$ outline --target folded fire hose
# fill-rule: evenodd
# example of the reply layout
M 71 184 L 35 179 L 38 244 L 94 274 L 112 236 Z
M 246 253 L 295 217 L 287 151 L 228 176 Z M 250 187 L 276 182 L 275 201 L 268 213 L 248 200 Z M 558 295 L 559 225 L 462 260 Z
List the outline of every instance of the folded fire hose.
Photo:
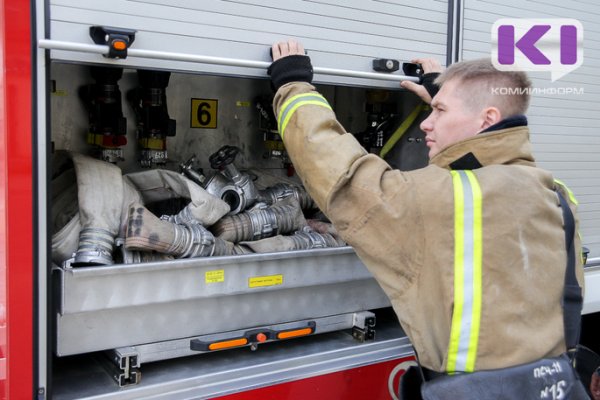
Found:
M 190 199 L 188 206 L 181 211 L 180 220 L 193 219 L 196 223 L 211 224 L 218 220 L 229 211 L 229 206 L 221 200 L 209 194 L 196 184 L 178 173 L 165 170 L 150 170 L 123 176 L 120 169 L 112 164 L 79 154 L 59 151 L 53 161 L 53 170 L 58 171 L 52 182 L 53 195 L 52 216 L 53 229 L 52 244 L 52 260 L 59 265 L 68 260 L 71 265 L 105 265 L 113 263 L 112 254 L 117 236 L 124 237 L 127 226 L 129 205 L 133 203 L 147 203 L 181 197 Z
M 172 222 L 181 223 L 190 222 L 199 223 L 205 226 L 210 226 L 230 211 L 229 207 L 227 203 L 209 193 L 197 184 L 184 176 L 171 170 L 154 169 L 125 175 L 124 179 L 130 182 L 140 194 L 143 200 L 143 204 L 148 204 L 168 199 L 181 198 L 191 199 L 191 201 L 178 215 L 174 216 Z
M 202 257 L 297 250 L 341 246 L 345 245 L 331 225 L 320 221 L 305 219 L 301 209 L 316 210 L 313 201 L 303 188 L 287 184 L 278 184 L 260 191 L 260 202 L 242 214 L 227 215 L 230 211 L 229 205 L 186 177 L 173 171 L 156 169 L 124 175 L 115 165 L 75 153 L 60 151 L 55 154 L 53 162 L 52 199 L 51 221 L 53 230 L 52 243 L 52 259 L 57 264 L 66 263 L 73 266 L 112 265 L 115 243 L 122 244 L 122 262 L 128 263 L 169 260 L 176 258 Z M 190 199 L 188 204 L 175 215 L 164 215 L 160 218 L 147 209 L 145 205 L 172 199 Z
M 262 253 L 281 251 L 306 250 L 310 249 L 336 247 L 344 246 L 347 244 L 339 238 L 329 233 L 319 233 L 312 230 L 309 226 L 305 226 L 300 230 L 289 236 L 278 235 L 274 237 L 255 241 L 240 242 L 240 245 L 250 248 L 253 252 Z
M 114 165 L 76 153 L 57 152 L 57 164 L 63 167 L 68 166 L 68 158 L 72 161 L 75 174 L 69 168 L 53 180 L 61 184 L 56 187 L 55 192 L 65 188 L 64 194 L 58 194 L 54 199 L 58 202 L 55 206 L 57 211 L 52 212 L 53 222 L 69 220 L 53 235 L 52 242 L 53 260 L 59 263 L 72 256 L 72 264 L 105 265 L 113 263 L 112 253 L 114 246 L 114 240 L 119 230 L 123 200 L 123 185 L 120 169 Z M 75 178 L 77 182 L 71 182 L 76 188 L 77 198 L 73 198 L 73 189 L 68 187 L 68 178 Z M 72 204 L 78 205 L 75 209 Z
M 243 254 L 243 250 L 231 243 L 219 238 L 215 238 L 211 232 L 198 223 L 177 224 L 164 219 L 160 219 L 140 204 L 133 203 L 129 208 L 127 229 L 125 243 L 125 249 L 130 250 L 155 251 L 166 254 L 172 255 L 178 258 L 187 258 Z

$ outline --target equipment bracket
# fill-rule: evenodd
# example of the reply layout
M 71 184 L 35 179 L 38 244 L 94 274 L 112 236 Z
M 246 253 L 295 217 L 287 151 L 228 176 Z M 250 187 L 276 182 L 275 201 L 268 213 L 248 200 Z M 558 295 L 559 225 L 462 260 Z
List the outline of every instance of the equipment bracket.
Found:
M 140 365 L 140 359 L 137 351 L 131 347 L 125 347 L 104 352 L 104 357 L 101 357 L 100 361 L 102 365 L 116 382 L 118 383 L 119 387 L 134 385 L 138 384 L 141 380 L 141 373 L 139 369 Z

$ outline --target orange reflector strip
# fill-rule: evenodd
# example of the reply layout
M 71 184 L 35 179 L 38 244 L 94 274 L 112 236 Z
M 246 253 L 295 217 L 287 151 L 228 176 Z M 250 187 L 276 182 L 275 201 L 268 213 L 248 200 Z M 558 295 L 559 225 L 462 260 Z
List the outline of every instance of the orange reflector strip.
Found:
M 277 334 L 277 338 L 280 339 L 286 339 L 303 336 L 311 334 L 313 332 L 312 328 L 305 328 L 301 329 L 293 330 L 290 331 L 280 332 Z
M 114 40 L 112 44 L 113 48 L 117 50 L 125 50 L 127 46 L 125 42 L 124 41 Z
M 240 346 L 242 346 L 248 344 L 248 340 L 245 338 L 241 338 L 237 339 L 234 339 L 226 341 L 220 342 L 211 343 L 208 347 L 209 350 L 218 350 L 235 347 Z

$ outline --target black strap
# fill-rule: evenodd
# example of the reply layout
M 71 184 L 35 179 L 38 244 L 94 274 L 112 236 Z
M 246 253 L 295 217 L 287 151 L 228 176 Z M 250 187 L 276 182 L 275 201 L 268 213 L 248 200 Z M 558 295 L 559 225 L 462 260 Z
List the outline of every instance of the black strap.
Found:
M 478 169 L 482 167 L 482 165 L 473 153 L 470 152 L 449 164 L 450 168 L 453 170 L 465 170 L 463 169 L 473 170 Z
M 582 290 L 578 283 L 575 272 L 575 251 L 574 246 L 575 224 L 574 217 L 566 200 L 562 194 L 557 190 L 563 214 L 565 237 L 567 256 L 567 265 L 565 273 L 565 281 L 562 304 L 565 335 L 565 339 L 567 350 L 575 349 L 579 341 L 581 321 L 581 314 L 583 302 Z

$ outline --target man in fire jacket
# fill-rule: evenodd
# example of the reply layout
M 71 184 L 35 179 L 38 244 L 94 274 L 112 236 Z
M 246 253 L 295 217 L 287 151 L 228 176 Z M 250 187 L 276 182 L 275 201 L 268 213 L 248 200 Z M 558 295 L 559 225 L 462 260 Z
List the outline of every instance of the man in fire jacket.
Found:
M 372 273 L 389 297 L 402 326 L 415 348 L 422 366 L 434 372 L 469 372 L 509 367 L 559 355 L 566 350 L 561 306 L 567 256 L 562 212 L 556 190 L 561 191 L 574 211 L 576 202 L 572 194 L 548 172 L 537 167 L 531 151 L 525 112 L 528 106 L 530 82 L 524 72 L 498 72 L 488 59 L 457 63 L 440 75 L 435 82 L 441 87 L 431 102 L 433 113 L 421 124 L 429 150 L 430 163 L 427 167 L 407 172 L 392 170 L 386 162 L 365 150 L 338 122 L 330 105 L 311 85 L 312 68 L 301 44 L 292 40 L 272 45 L 273 62 L 269 70 L 276 93 L 274 104 L 281 137 L 299 175 L 310 194 Z M 576 257 L 577 280 L 583 284 L 583 271 L 580 257 Z M 581 249 L 579 238 L 575 235 L 575 249 Z

